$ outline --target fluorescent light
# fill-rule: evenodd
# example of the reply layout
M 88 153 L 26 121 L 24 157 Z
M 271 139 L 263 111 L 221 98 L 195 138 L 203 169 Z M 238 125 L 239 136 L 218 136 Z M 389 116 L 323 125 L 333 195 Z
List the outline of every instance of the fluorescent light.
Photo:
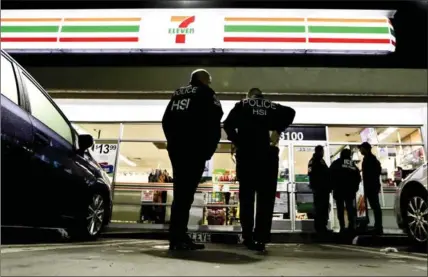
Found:
M 397 130 L 398 129 L 394 127 L 390 127 L 386 129 L 382 132 L 383 133 L 378 134 L 378 141 L 380 142 L 386 139 L 387 138 Z
M 122 161 L 128 165 L 132 167 L 136 167 L 137 166 L 135 162 L 133 162 L 126 157 L 121 154 L 119 154 L 119 158 L 121 162 Z

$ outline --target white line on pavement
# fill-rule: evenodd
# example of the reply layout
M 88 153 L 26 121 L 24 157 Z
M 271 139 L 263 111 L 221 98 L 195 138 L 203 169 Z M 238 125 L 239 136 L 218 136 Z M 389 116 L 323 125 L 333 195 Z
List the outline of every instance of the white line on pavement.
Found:
M 385 254 L 379 250 L 375 250 L 364 248 L 365 247 L 350 246 L 336 245 L 324 244 L 321 246 L 339 249 L 343 250 L 347 250 L 359 252 L 367 253 L 371 254 L 382 255 L 390 257 L 399 258 L 410 259 L 418 261 L 422 261 L 426 262 L 428 258 L 424 257 L 419 257 L 408 255 L 393 253 L 389 253 Z
M 125 241 L 114 241 L 116 242 L 109 241 L 102 243 L 92 244 L 86 243 L 88 244 L 79 244 L 69 245 L 71 244 L 63 245 L 58 245 L 54 246 L 50 245 L 45 246 L 25 247 L 1 248 L 1 254 L 7 254 L 21 252 L 28 252 L 41 251 L 50 250 L 73 249 L 81 248 L 100 247 L 105 247 L 122 245 L 135 244 L 144 244 L 159 243 L 159 241 L 131 240 L 127 240 Z

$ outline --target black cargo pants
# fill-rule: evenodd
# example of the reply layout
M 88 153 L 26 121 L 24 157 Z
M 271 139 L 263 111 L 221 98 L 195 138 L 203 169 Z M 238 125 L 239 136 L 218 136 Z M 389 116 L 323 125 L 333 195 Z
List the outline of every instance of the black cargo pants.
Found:
M 365 188 L 364 187 L 364 192 L 366 200 L 366 204 L 367 203 L 367 199 L 370 206 L 370 207 L 373 211 L 375 221 L 374 225 L 375 229 L 380 230 L 384 229 L 383 228 L 382 217 L 382 213 L 379 196 L 379 191 L 373 191 L 369 189 Z M 367 212 L 367 216 L 368 218 L 368 214 Z
M 205 168 L 205 159 L 196 154 L 182 151 L 174 151 L 168 150 L 169 155 L 173 170 L 173 200 L 171 210 L 170 226 L 169 230 L 170 236 L 170 242 L 178 242 L 188 240 L 187 232 L 187 228 L 191 206 L 193 203 L 195 194 Z
M 328 221 L 329 217 L 330 196 L 330 192 L 326 190 L 318 190 L 313 192 L 314 200 L 314 208 L 315 212 L 314 225 L 316 231 L 318 232 L 322 232 L 326 230 L 327 228 Z
M 276 194 L 278 170 L 278 149 L 275 147 L 264 153 L 260 153 L 256 154 L 250 151 L 240 152 L 237 153 L 237 175 L 239 182 L 240 217 L 243 239 L 246 240 L 255 240 L 259 242 L 266 243 L 270 242 L 270 237 L 273 213 Z M 256 214 L 254 219 L 255 201 L 256 203 Z
M 355 205 L 356 205 L 356 201 L 355 196 L 340 194 L 334 196 L 336 203 L 337 211 L 337 215 L 341 231 L 345 230 L 345 216 L 344 218 L 345 206 L 346 208 L 348 219 L 348 228 L 351 229 L 355 229 L 356 225 L 356 219 L 357 213 Z

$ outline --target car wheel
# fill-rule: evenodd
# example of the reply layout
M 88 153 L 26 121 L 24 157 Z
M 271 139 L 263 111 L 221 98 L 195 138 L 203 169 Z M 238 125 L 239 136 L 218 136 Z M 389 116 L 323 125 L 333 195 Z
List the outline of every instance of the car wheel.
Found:
M 100 234 L 105 224 L 107 213 L 107 208 L 108 206 L 105 198 L 102 193 L 94 192 L 89 198 L 86 205 L 84 213 L 84 217 L 78 219 L 77 228 L 73 230 L 71 236 L 76 239 L 88 240 L 92 240 L 97 238 Z
M 428 239 L 428 205 L 426 197 L 422 197 L 418 195 L 414 195 L 408 198 L 407 204 L 406 215 L 407 231 L 410 238 L 413 242 L 420 244 L 425 244 Z

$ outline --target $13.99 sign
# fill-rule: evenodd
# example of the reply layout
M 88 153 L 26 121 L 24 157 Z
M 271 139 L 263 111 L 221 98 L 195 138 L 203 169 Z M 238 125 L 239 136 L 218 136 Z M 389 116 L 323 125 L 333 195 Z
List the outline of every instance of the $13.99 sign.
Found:
M 91 149 L 91 154 L 96 161 L 100 164 L 107 173 L 112 173 L 114 169 L 114 165 L 117 152 L 117 144 L 94 144 L 92 148 Z

